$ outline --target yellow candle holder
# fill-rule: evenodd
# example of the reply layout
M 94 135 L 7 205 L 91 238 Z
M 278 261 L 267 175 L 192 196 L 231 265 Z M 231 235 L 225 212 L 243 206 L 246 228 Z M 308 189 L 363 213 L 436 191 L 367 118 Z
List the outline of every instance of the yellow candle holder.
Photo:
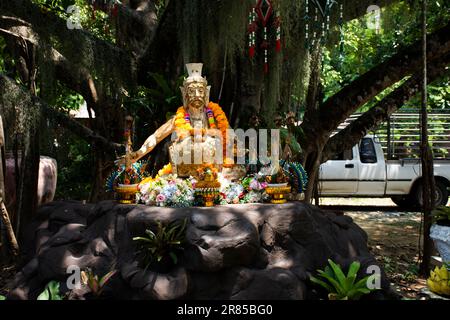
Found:
M 205 207 L 210 207 L 214 206 L 214 200 L 219 193 L 219 188 L 196 188 L 195 190 L 196 194 L 197 194 L 203 197 Z
M 136 194 L 138 191 L 138 184 L 126 185 L 119 184 L 119 185 L 114 188 L 115 193 L 116 191 L 117 197 L 117 201 L 122 204 L 134 204 L 136 201 Z
M 265 188 L 266 193 L 270 195 L 271 197 L 271 203 L 275 204 L 279 204 L 286 203 L 287 201 L 285 197 L 285 195 L 291 192 L 291 187 L 286 184 L 288 183 L 284 184 L 270 184 Z

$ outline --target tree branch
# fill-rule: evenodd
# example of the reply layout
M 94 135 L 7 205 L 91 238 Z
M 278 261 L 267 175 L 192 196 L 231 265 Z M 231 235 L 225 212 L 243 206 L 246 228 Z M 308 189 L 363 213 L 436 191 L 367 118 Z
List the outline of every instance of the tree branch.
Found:
M 5 105 L 4 99 L 7 99 L 6 95 L 10 95 L 12 93 L 17 97 L 22 97 L 28 101 L 30 100 L 43 112 L 46 117 L 51 118 L 80 137 L 91 143 L 95 143 L 112 152 L 117 151 L 123 152 L 123 144 L 114 143 L 101 136 L 95 132 L 69 117 L 57 111 L 39 98 L 31 95 L 28 91 L 24 90 L 13 80 L 1 74 L 0 75 L 0 104 Z
M 314 134 L 318 134 L 318 129 L 323 134 L 330 134 L 341 123 L 360 107 L 373 98 L 380 92 L 409 75 L 420 69 L 421 55 L 421 46 L 419 41 L 401 51 L 390 58 L 359 77 L 350 84 L 346 86 L 323 103 L 318 110 L 319 116 L 319 120 L 321 124 L 320 128 L 308 128 L 309 123 L 303 122 L 302 125 L 304 130 L 312 129 Z M 448 25 L 435 32 L 428 37 L 428 60 L 431 61 L 444 55 L 450 51 L 450 23 Z
M 135 82 L 135 63 L 133 57 L 127 52 L 105 41 L 99 39 L 84 30 L 68 29 L 66 21 L 49 12 L 42 12 L 39 7 L 30 1 L 22 0 L 0 0 L 0 12 L 13 15 L 19 19 L 25 20 L 33 26 L 33 30 L 40 36 L 41 40 L 46 40 L 46 43 L 52 43 L 54 48 L 60 52 L 72 64 L 78 66 L 83 66 L 97 76 L 101 76 L 116 79 L 118 87 L 121 86 L 128 88 L 134 86 Z
M 322 160 L 324 162 L 328 160 L 335 154 L 339 152 L 350 148 L 366 135 L 369 130 L 376 127 L 388 119 L 391 114 L 403 106 L 404 103 L 416 95 L 420 90 L 420 86 L 422 79 L 422 74 L 419 72 L 415 74 L 403 84 L 380 101 L 373 107 L 355 120 L 345 128 L 330 138 L 325 147 Z M 441 77 L 447 71 L 444 67 L 450 63 L 450 54 L 447 55 L 428 64 L 428 81 L 431 82 Z
M 93 78 L 87 69 L 79 66 L 77 67 L 73 65 L 55 49 L 51 48 L 48 57 L 53 64 L 55 68 L 57 78 L 66 84 L 67 87 L 81 94 L 88 104 L 91 106 L 95 105 L 99 99 L 99 94 L 97 91 Z M 0 32 L 8 36 L 22 39 L 39 48 L 39 39 L 38 35 L 34 33 L 32 29 L 23 25 L 9 25 L 10 20 L 9 17 L 0 16 Z M 21 24 L 23 23 L 21 20 L 12 20 Z

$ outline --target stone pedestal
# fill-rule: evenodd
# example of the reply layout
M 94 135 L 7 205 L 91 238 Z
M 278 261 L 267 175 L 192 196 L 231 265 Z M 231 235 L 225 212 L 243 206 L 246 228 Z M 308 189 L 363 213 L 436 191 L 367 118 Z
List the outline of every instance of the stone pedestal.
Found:
M 218 206 L 210 208 L 165 208 L 140 205 L 122 205 L 109 201 L 93 204 L 84 204 L 76 202 L 54 202 L 40 208 L 38 219 L 30 226 L 29 239 L 25 246 L 28 262 L 16 277 L 9 298 L 22 299 L 35 299 L 50 280 L 58 280 L 65 284 L 67 266 L 76 265 L 82 269 L 89 267 L 101 277 L 113 268 L 119 270 L 105 289 L 105 294 L 118 299 L 316 299 L 323 296 L 309 280 L 310 275 L 325 267 L 329 258 L 338 263 L 345 269 L 355 260 L 361 261 L 361 270 L 378 263 L 367 249 L 367 234 L 354 223 L 350 217 L 337 215 L 310 205 L 294 202 L 279 205 L 269 204 L 253 204 Z M 187 219 L 186 244 L 183 255 L 176 266 L 162 273 L 143 269 L 137 261 L 132 237 L 142 236 L 146 228 L 154 228 L 159 220 L 164 224 Z M 384 298 L 389 289 L 389 281 L 382 273 L 382 290 L 372 294 L 371 298 Z

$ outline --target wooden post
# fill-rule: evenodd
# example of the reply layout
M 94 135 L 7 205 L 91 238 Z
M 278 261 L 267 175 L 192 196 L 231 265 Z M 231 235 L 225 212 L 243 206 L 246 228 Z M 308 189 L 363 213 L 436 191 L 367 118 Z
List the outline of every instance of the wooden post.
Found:
M 386 131 L 387 139 L 387 155 L 386 159 L 389 160 L 393 159 L 392 158 L 392 154 L 391 137 L 391 116 L 389 116 L 387 120 L 387 127 Z
M 4 156 L 4 135 L 2 118 L 0 115 L 0 213 L 1 219 L 6 229 L 7 236 L 11 246 L 11 252 L 16 258 L 19 254 L 19 248 L 10 220 L 6 207 L 4 203 L 5 190 L 4 177 L 4 165 L 5 161 Z
M 435 205 L 435 188 L 433 166 L 433 155 L 428 140 L 428 128 L 427 95 L 427 58 L 426 54 L 427 50 L 426 41 L 426 34 L 427 28 L 426 24 L 427 8 L 427 0 L 422 0 L 422 49 L 423 57 L 422 61 L 423 73 L 421 105 L 421 151 L 422 173 L 423 219 L 424 223 L 423 230 L 423 254 L 420 269 L 420 274 L 425 277 L 429 276 L 431 255 L 433 247 L 430 236 L 431 220 L 431 212 Z

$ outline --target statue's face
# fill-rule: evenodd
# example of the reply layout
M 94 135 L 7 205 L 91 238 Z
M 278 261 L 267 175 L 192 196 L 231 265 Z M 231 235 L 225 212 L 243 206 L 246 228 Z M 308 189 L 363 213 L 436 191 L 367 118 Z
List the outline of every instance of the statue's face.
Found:
M 186 90 L 186 98 L 187 104 L 189 108 L 199 109 L 204 107 L 205 105 L 206 89 L 203 83 L 194 83 L 196 82 L 189 84 Z

